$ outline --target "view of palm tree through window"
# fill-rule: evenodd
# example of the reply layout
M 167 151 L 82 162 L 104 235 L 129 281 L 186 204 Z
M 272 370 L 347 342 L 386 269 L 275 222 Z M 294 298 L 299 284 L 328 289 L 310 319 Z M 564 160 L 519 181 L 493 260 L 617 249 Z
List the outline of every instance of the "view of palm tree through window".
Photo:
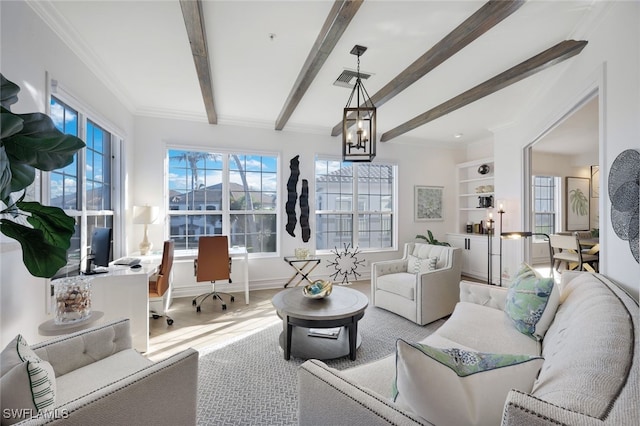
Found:
M 168 168 L 167 179 L 168 190 L 169 238 L 174 239 L 176 250 L 197 248 L 198 238 L 202 235 L 228 235 L 231 246 L 245 246 L 250 253 L 273 253 L 277 251 L 277 238 L 278 202 L 277 198 L 278 178 L 278 157 L 266 155 L 236 154 L 170 149 L 168 153 Z

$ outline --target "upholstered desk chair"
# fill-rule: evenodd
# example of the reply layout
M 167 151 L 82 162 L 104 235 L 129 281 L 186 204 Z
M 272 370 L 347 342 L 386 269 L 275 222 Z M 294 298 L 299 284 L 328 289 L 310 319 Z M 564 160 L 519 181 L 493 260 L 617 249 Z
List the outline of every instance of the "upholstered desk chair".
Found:
M 215 287 L 216 281 L 222 280 L 226 280 L 231 284 L 231 257 L 229 256 L 228 241 L 227 236 L 200 236 L 198 244 L 198 254 L 194 264 L 195 273 L 197 282 L 201 282 L 210 281 L 213 291 L 196 296 L 191 303 L 196 307 L 196 311 L 201 313 L 201 303 L 209 297 L 213 299 L 218 299 L 222 304 L 222 309 L 226 311 L 227 307 L 221 295 L 228 295 L 231 303 L 235 300 L 233 295 L 226 293 L 217 292 Z
M 149 297 L 150 307 L 154 304 L 160 303 L 161 309 L 150 309 L 150 313 L 155 320 L 162 316 L 165 317 L 168 325 L 173 325 L 173 320 L 167 314 L 171 298 L 171 272 L 173 264 L 174 254 L 174 240 L 168 240 L 164 242 L 162 260 L 157 273 L 151 276 L 149 280 Z
M 559 271 L 559 266 L 565 262 L 567 269 L 571 269 L 570 265 L 573 263 L 577 264 L 578 270 L 586 270 L 585 265 L 590 264 L 597 264 L 599 260 L 599 256 L 596 254 L 583 253 L 580 246 L 578 238 L 576 235 L 564 235 L 552 234 L 550 237 L 550 243 L 553 253 L 554 268 Z

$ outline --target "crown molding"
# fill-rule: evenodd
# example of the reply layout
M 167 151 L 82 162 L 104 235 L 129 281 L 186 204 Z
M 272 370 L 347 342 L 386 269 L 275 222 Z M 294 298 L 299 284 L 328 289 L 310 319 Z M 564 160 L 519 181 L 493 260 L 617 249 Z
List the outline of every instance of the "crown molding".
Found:
M 106 67 L 97 55 L 94 54 L 92 50 L 68 20 L 60 13 L 51 0 L 42 0 L 38 1 L 27 1 L 26 3 L 88 68 L 114 95 L 125 107 L 132 115 L 136 109 L 135 104 L 125 92 L 121 89 L 122 85 L 115 77 L 105 71 Z

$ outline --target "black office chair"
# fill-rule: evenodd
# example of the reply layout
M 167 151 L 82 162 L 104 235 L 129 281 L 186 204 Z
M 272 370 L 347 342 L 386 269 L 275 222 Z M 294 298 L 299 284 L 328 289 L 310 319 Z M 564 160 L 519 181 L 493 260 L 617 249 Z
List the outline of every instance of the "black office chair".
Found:
M 212 286 L 212 291 L 197 296 L 192 300 L 192 305 L 196 307 L 196 312 L 201 312 L 201 303 L 209 297 L 217 299 L 222 303 L 222 309 L 226 310 L 227 306 L 221 295 L 229 296 L 230 302 L 234 302 L 235 298 L 232 294 L 218 292 L 215 287 L 216 281 L 222 280 L 226 280 L 231 284 L 231 257 L 229 256 L 228 241 L 227 236 L 200 236 L 198 243 L 198 253 L 197 258 L 194 262 L 194 271 L 197 282 L 210 281 Z

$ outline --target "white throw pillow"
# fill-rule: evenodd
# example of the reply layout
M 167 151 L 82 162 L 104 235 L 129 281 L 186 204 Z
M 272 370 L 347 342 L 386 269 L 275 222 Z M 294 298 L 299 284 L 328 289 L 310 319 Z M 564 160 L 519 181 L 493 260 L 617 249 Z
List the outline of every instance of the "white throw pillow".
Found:
M 0 354 L 0 377 L 4 376 L 10 370 L 17 365 L 27 361 L 39 362 L 41 360 L 29 346 L 22 335 L 17 335 L 5 348 Z
M 436 257 L 423 258 L 412 255 L 408 255 L 408 261 L 407 272 L 414 274 L 424 273 L 431 270 L 435 270 L 438 258 Z
M 396 346 L 396 380 L 394 384 L 394 400 L 398 405 L 415 413 L 435 425 L 495 425 L 500 424 L 506 396 L 511 389 L 518 389 L 524 392 L 530 392 L 543 362 L 543 358 L 526 355 L 491 354 L 468 351 L 456 348 L 440 349 L 417 343 L 408 343 L 399 339 Z
M 12 424 L 38 414 L 43 410 L 54 410 L 56 389 L 55 382 L 55 376 L 52 365 L 45 361 L 36 362 L 26 361 L 15 366 L 0 378 L 0 394 L 2 399 L 1 404 L 3 411 L 2 424 Z M 9 416 L 4 414 L 8 410 Z

